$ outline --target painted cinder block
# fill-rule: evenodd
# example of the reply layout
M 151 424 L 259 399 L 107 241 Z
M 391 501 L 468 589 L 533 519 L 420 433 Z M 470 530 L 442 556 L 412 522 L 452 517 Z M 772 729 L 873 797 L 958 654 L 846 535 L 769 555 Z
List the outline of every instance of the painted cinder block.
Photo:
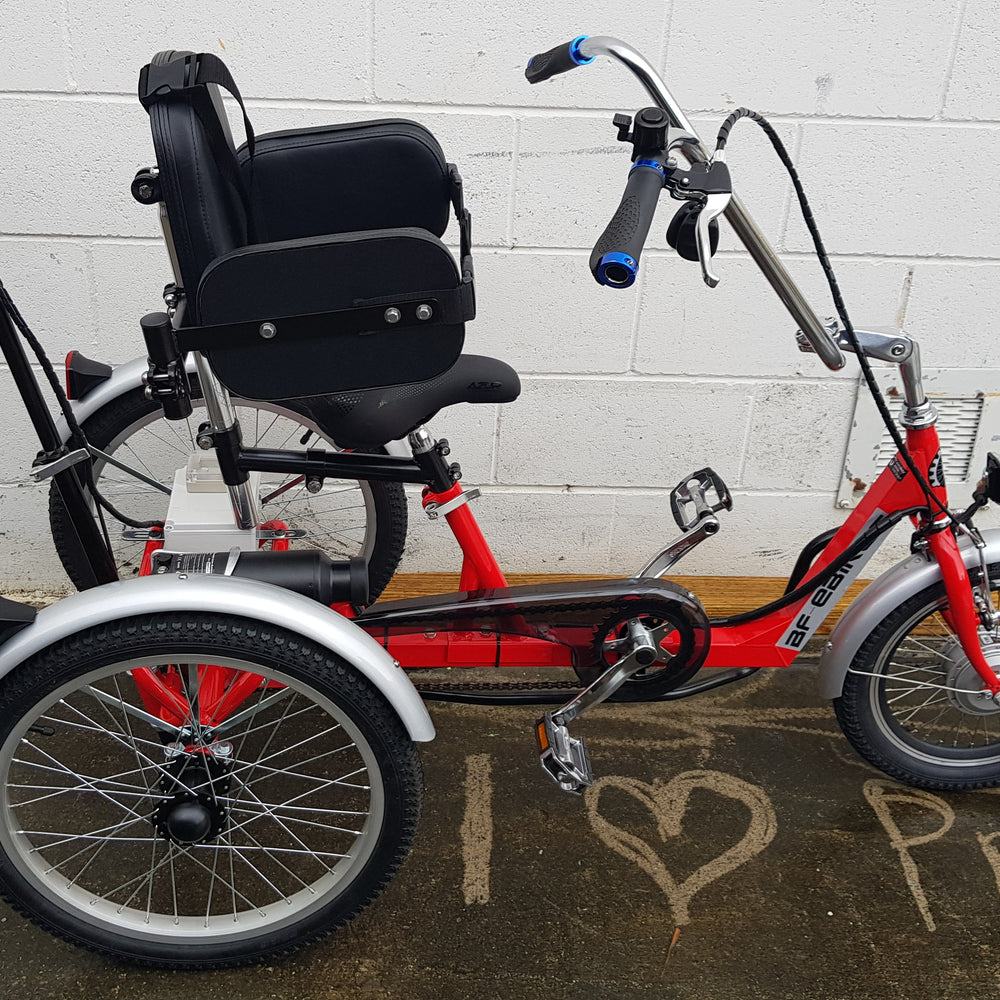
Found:
M 800 173 L 821 179 L 807 188 L 826 246 L 831 252 L 860 254 L 979 257 L 1000 257 L 1000 232 L 994 222 L 1000 215 L 1000 185 L 984 182 L 981 171 L 961 168 L 969 156 L 982 165 L 1000 162 L 1000 128 L 993 126 L 891 123 L 811 123 L 804 124 Z M 802 224 L 791 226 L 783 244 L 790 250 L 808 251 L 813 247 Z
M 96 14 L 92 6 L 69 4 L 69 32 L 73 74 L 81 90 L 134 94 L 140 69 L 157 51 L 170 49 L 215 53 L 230 64 L 244 98 L 265 97 L 280 92 L 285 95 L 330 100 L 364 100 L 369 72 L 368 51 L 371 27 L 368 3 L 311 8 L 269 4 L 256 0 L 235 6 L 194 0 L 178 0 L 166 6 L 123 4 Z
M 636 372 L 679 375 L 828 376 L 856 380 L 858 367 L 852 358 L 840 372 L 829 374 L 815 355 L 799 352 L 795 338 L 796 324 L 748 256 L 717 255 L 714 265 L 721 283 L 712 290 L 703 283 L 698 265 L 673 255 L 648 255 L 642 264 L 645 273 L 634 364 Z M 834 267 L 853 321 L 860 328 L 895 325 L 900 311 L 900 301 L 910 268 L 905 261 L 868 258 L 861 260 L 834 259 Z M 784 262 L 822 318 L 835 312 L 824 277 L 814 258 L 794 257 Z
M 642 102 L 642 90 L 624 69 L 603 60 L 532 86 L 523 75 L 530 57 L 583 34 L 614 34 L 642 45 L 655 60 L 661 49 L 666 6 L 625 0 L 615 5 L 611 18 L 607 4 L 596 0 L 579 0 L 571 5 L 524 5 L 520 7 L 483 6 L 474 12 L 463 0 L 441 0 L 420 4 L 375 2 L 374 69 L 375 94 L 378 100 L 454 104 L 604 108 L 616 107 L 623 90 Z
M 996 300 L 1000 283 L 1000 265 L 993 263 L 918 260 L 913 265 L 913 275 L 905 322 L 907 331 L 920 340 L 925 365 L 943 367 L 991 367 L 997 364 Z
M 476 254 L 476 268 L 478 313 L 475 321 L 467 326 L 466 351 L 494 356 L 513 366 L 520 373 L 626 373 L 628 369 L 636 300 L 635 295 L 622 295 L 596 284 L 590 272 L 586 253 L 500 252 Z
M 162 293 L 165 285 L 174 280 L 165 246 L 161 240 L 137 241 L 114 239 L 93 241 L 88 247 L 93 293 L 94 310 L 97 320 L 95 335 L 94 357 L 104 362 L 118 364 L 146 353 L 139 322 L 143 315 L 164 310 Z M 155 217 L 155 209 L 146 208 L 147 212 Z
M 70 55 L 67 44 L 65 24 L 61 11 L 53 11 L 54 4 L 10 4 L 4 6 L 4 53 L 0 65 L 0 92 L 51 91 L 59 92 L 71 90 Z
M 710 21 L 699 4 L 673 4 L 665 67 L 676 79 L 677 96 L 690 107 L 730 109 L 743 104 L 763 113 L 865 117 L 933 117 L 937 112 L 961 4 L 956 1 L 918 4 L 901 0 L 816 0 L 810 3 L 776 3 L 772 0 L 727 0 L 714 5 Z
M 136 169 L 153 163 L 147 116 L 135 100 L 94 100 L 83 97 L 0 100 L 0 133 L 5 137 L 0 153 L 0 188 L 8 193 L 0 209 L 0 234 L 64 234 L 79 238 L 92 235 L 133 236 L 158 236 L 155 215 L 134 201 L 129 192 Z
M 746 384 L 642 379 L 549 379 L 530 377 L 523 380 L 522 399 L 502 410 L 498 446 L 498 483 L 515 484 L 642 487 L 672 484 L 673 470 L 702 465 L 720 453 L 728 466 L 738 465 L 750 414 L 752 391 Z
M 943 116 L 948 119 L 975 119 L 995 122 L 999 116 L 995 83 L 1000 75 L 1000 4 L 996 0 L 977 0 L 964 6 L 961 29 L 958 35 L 955 57 L 949 76 Z
M 586 268 L 589 251 L 618 204 L 630 161 L 609 123 L 611 111 L 633 112 L 649 100 L 621 67 L 605 61 L 533 87 L 522 78 L 527 57 L 582 32 L 616 34 L 638 47 L 659 67 L 703 138 L 711 141 L 724 114 L 741 104 L 769 113 L 796 161 L 857 325 L 903 325 L 920 340 L 929 367 L 994 366 L 992 303 L 1000 274 L 999 195 L 992 177 L 1000 152 L 996 96 L 998 3 L 826 0 L 799 7 L 760 0 L 719 0 L 708 31 L 703 9 L 673 3 L 654 8 L 626 0 L 610 24 L 596 0 L 505 12 L 439 0 L 429 6 L 373 0 L 334 12 L 266 7 L 256 0 L 236 11 L 209 0 L 163 8 L 15 7 L 5 23 L 9 55 L 0 71 L 0 164 L 2 277 L 56 359 L 70 346 L 116 361 L 140 355 L 138 316 L 159 308 L 162 286 L 170 277 L 155 212 L 134 203 L 127 189 L 136 168 L 154 162 L 147 117 L 133 96 L 138 69 L 158 49 L 175 46 L 220 53 L 231 66 L 258 130 L 406 116 L 427 123 L 464 174 L 477 247 L 480 318 L 469 326 L 466 350 L 506 359 L 525 376 L 522 400 L 506 406 L 459 407 L 434 419 L 431 429 L 450 438 L 470 484 L 486 486 L 476 511 L 511 571 L 629 572 L 661 541 L 667 492 L 682 474 L 713 463 L 737 492 L 737 511 L 727 517 L 725 541 L 713 539 L 686 559 L 683 571 L 776 575 L 786 572 L 802 540 L 839 519 L 834 491 L 851 421 L 856 361 L 834 376 L 794 347 L 793 323 L 723 225 L 719 289 L 706 290 L 695 266 L 667 252 L 664 232 L 677 203 L 663 199 L 635 287 L 620 293 L 597 287 Z M 833 312 L 783 170 L 756 125 L 741 122 L 727 148 L 737 192 L 822 316 Z M 20 582 L 66 583 L 46 537 L 43 487 L 21 486 L 37 446 L 5 370 L 0 369 L 0 414 L 11 429 L 0 471 L 4 516 L 17 519 L 19 538 L 7 534 L 1 561 Z M 414 506 L 407 569 L 450 569 L 458 565 L 453 541 Z
M 79 241 L 41 237 L 28 239 L 0 238 L 0 259 L 3 265 L 0 276 L 27 324 L 37 336 L 55 365 L 60 366 L 67 350 L 92 348 L 94 344 L 95 316 L 92 304 L 87 246 Z

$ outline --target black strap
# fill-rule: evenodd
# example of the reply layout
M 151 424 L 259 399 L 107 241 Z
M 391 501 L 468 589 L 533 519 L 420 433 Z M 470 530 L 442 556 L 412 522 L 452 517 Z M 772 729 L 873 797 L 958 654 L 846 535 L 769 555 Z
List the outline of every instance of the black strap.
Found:
M 319 313 L 257 319 L 248 321 L 181 328 L 176 331 L 178 346 L 182 352 L 198 350 L 204 352 L 271 342 L 279 346 L 310 339 L 327 339 L 333 336 L 348 336 L 376 332 L 390 332 L 461 324 L 467 316 L 467 303 L 463 285 L 457 288 L 367 300 L 358 300 L 352 308 Z M 394 305 L 397 318 L 391 322 L 387 317 L 386 304 Z M 423 320 L 421 306 L 431 308 L 431 316 Z M 264 325 L 269 325 L 271 330 L 262 335 Z
M 162 63 L 153 62 L 140 69 L 138 95 L 140 103 L 149 112 L 154 104 L 199 87 L 215 84 L 228 91 L 237 102 L 241 110 L 250 162 L 251 186 L 252 182 L 255 135 L 239 90 L 228 68 L 221 59 L 210 53 L 178 53 L 176 57 Z M 220 171 L 238 193 L 244 205 L 249 226 L 253 229 L 256 225 L 249 191 L 220 123 L 215 120 L 207 121 L 200 115 L 212 154 Z M 192 104 L 193 110 L 198 113 L 197 104 Z
M 229 92 L 237 102 L 241 110 L 250 158 L 254 155 L 255 135 L 240 92 L 228 68 L 220 58 L 210 53 L 184 54 L 162 65 L 148 64 L 140 70 L 138 93 L 140 103 L 148 111 L 153 104 L 173 94 L 208 84 L 216 84 Z

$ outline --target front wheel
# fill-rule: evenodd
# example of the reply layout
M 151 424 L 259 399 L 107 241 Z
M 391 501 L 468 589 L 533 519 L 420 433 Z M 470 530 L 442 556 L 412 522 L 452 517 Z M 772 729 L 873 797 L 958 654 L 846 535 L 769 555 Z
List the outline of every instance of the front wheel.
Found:
M 364 677 L 329 651 L 283 629 L 227 615 L 193 612 L 137 617 L 100 625 L 64 639 L 21 664 L 0 682 L 0 893 L 21 913 L 55 935 L 113 957 L 161 967 L 204 969 L 255 962 L 300 946 L 350 919 L 379 894 L 404 860 L 415 832 L 422 788 L 418 755 L 395 711 Z
M 982 691 L 983 685 L 946 619 L 948 604 L 943 583 L 937 583 L 910 598 L 885 617 L 862 644 L 849 668 L 841 696 L 833 702 L 840 727 L 859 754 L 886 774 L 903 782 L 928 789 L 967 790 L 1000 785 L 1000 708 Z M 1000 674 L 1000 635 L 981 632 L 985 657 L 991 667 Z M 991 581 L 1000 577 L 1000 564 L 988 567 Z

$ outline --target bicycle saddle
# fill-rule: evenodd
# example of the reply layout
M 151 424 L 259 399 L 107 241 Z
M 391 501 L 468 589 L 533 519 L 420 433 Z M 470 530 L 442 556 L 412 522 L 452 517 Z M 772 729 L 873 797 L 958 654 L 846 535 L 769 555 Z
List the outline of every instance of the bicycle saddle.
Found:
M 302 398 L 289 401 L 295 410 L 309 416 L 334 440 L 343 448 L 362 449 L 381 446 L 387 442 L 401 438 L 446 407 L 458 403 L 504 403 L 513 401 L 520 393 L 520 378 L 510 366 L 499 360 L 483 356 L 461 355 L 456 363 L 445 373 L 430 380 L 381 388 Z

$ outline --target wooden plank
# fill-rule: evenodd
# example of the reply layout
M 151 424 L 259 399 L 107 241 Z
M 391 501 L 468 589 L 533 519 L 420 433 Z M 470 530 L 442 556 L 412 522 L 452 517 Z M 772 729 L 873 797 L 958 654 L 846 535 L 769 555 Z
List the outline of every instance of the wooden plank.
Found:
M 714 618 L 750 611 L 780 597 L 783 593 L 787 582 L 785 578 L 762 577 L 670 576 L 671 580 L 696 594 L 710 616 Z M 458 589 L 459 573 L 418 573 L 397 575 L 386 588 L 381 600 L 393 600 L 452 592 Z M 620 577 L 605 576 L 537 574 L 507 574 L 510 586 L 552 583 L 565 583 L 593 579 L 615 579 Z M 871 581 L 861 580 L 854 583 L 820 629 L 818 634 L 827 634 L 850 602 Z

